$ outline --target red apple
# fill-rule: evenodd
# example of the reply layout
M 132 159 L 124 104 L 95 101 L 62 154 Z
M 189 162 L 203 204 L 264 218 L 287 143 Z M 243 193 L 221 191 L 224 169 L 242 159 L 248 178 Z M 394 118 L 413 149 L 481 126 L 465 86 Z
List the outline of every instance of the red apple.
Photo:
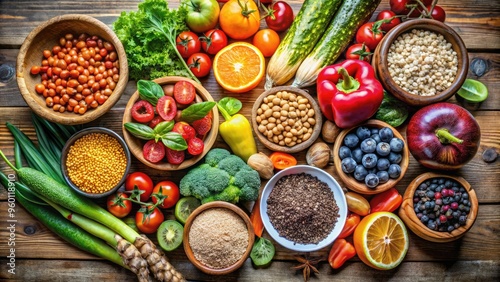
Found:
M 478 150 L 480 139 L 480 128 L 477 122 L 470 112 L 460 106 L 449 103 L 443 102 L 426 106 L 417 111 L 410 120 L 407 129 L 407 138 L 409 150 L 413 156 L 419 163 L 428 168 L 446 170 L 452 170 L 460 168 L 472 159 Z

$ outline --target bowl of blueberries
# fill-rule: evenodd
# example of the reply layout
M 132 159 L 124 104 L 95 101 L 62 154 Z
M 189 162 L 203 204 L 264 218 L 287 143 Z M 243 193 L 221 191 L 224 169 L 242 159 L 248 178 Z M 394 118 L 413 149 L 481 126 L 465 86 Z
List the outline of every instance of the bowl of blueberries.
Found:
M 356 192 L 364 194 L 378 194 L 391 188 L 402 179 L 408 167 L 409 161 L 409 152 L 404 138 L 398 131 L 388 124 L 379 120 L 372 119 L 360 125 L 341 131 L 334 144 L 333 151 L 334 161 L 336 172 L 347 187 Z

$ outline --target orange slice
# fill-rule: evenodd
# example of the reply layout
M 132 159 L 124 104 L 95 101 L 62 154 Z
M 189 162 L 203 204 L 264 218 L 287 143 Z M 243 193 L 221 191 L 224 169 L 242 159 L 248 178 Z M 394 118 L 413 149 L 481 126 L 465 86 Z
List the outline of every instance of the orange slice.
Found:
M 265 60 L 263 55 L 259 49 L 253 45 L 245 42 L 236 42 L 227 46 L 218 52 L 215 57 L 213 63 L 213 67 L 214 75 L 219 85 L 228 91 L 236 93 L 241 93 L 249 91 L 256 87 L 260 82 L 264 76 L 265 70 Z
M 403 260 L 409 247 L 409 237 L 405 226 L 401 219 L 395 214 L 388 212 L 375 212 L 363 218 L 355 230 L 353 238 L 354 244 L 358 257 L 366 264 L 376 269 L 383 270 L 393 269 L 399 265 Z

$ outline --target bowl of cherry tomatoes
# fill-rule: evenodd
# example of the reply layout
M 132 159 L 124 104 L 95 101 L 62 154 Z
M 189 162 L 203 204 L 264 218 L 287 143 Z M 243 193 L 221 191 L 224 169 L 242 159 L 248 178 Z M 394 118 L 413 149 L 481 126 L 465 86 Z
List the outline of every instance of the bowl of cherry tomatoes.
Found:
M 132 154 L 145 165 L 155 169 L 166 171 L 185 169 L 195 164 L 211 149 L 217 137 L 219 120 L 217 107 L 214 100 L 208 91 L 198 83 L 188 78 L 175 76 L 167 76 L 150 81 L 142 80 L 137 83 L 137 90 L 131 97 L 126 106 L 123 118 L 123 136 Z

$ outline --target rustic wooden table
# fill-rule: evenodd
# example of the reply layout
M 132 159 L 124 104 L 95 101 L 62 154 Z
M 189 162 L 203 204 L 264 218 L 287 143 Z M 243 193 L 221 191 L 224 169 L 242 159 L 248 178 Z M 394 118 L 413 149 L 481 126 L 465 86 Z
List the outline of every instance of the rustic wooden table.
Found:
M 447 11 L 446 23 L 455 29 L 463 39 L 469 51 L 470 61 L 478 61 L 487 65 L 487 71 L 480 76 L 469 70 L 469 77 L 482 81 L 490 89 L 490 96 L 478 109 L 472 111 L 480 125 L 482 133 L 480 150 L 471 162 L 454 173 L 467 179 L 476 191 L 480 203 L 477 221 L 471 230 L 460 240 L 443 244 L 428 242 L 410 233 L 410 248 L 404 261 L 397 269 L 383 272 L 372 269 L 356 258 L 350 260 L 339 270 L 333 270 L 325 261 L 319 264 L 320 275 L 313 277 L 310 281 L 329 281 L 335 280 L 358 281 L 384 280 L 403 281 L 470 281 L 500 281 L 500 160 L 487 164 L 481 158 L 482 151 L 491 147 L 500 152 L 500 131 L 499 127 L 500 109 L 500 5 L 498 1 L 476 0 L 442 0 L 438 2 Z M 130 272 L 79 250 L 64 242 L 38 222 L 18 204 L 15 209 L 15 234 L 9 231 L 7 192 L 0 188 L 0 280 L 9 279 L 20 281 L 135 281 L 135 276 Z M 20 95 L 15 78 L 15 63 L 19 48 L 27 34 L 40 23 L 58 15 L 69 13 L 79 13 L 93 16 L 111 26 L 121 12 L 136 10 L 139 0 L 115 1 L 92 0 L 86 1 L 55 1 L 1 0 L 0 7 L 0 149 L 13 159 L 13 140 L 4 123 L 10 122 L 19 127 L 31 138 L 36 138 L 30 118 L 30 110 Z M 289 269 L 295 264 L 294 253 L 276 245 L 277 249 L 275 258 L 270 267 L 265 269 L 254 269 L 249 258 L 240 270 L 224 277 L 208 276 L 197 270 L 188 260 L 181 248 L 167 255 L 171 261 L 189 280 L 222 281 L 302 281 L 302 273 Z M 129 98 L 136 88 L 134 81 L 130 81 L 123 97 L 106 115 L 88 125 L 104 126 L 121 133 L 121 122 L 124 108 Z M 412 158 L 406 176 L 396 187 L 402 194 L 410 181 L 420 174 L 427 171 Z M 252 92 L 236 96 L 243 101 L 243 113 L 249 118 L 253 102 L 263 90 L 263 81 Z M 134 160 L 132 170 L 148 172 L 157 181 L 168 178 L 178 181 L 180 176 L 153 170 Z M 231 94 L 219 88 L 212 74 L 201 82 L 217 100 Z M 13 249 L 15 256 L 15 274 L 8 273 L 10 258 Z M 296 13 L 300 8 L 301 0 L 289 1 Z M 329 247 L 310 255 L 327 257 Z M 305 152 L 294 154 L 301 163 L 305 163 Z M 377 11 L 388 8 L 389 0 L 383 0 Z M 7 173 L 13 172 L 1 161 L 0 170 Z M 227 147 L 219 136 L 215 147 Z M 325 169 L 340 181 L 331 165 Z M 177 6 L 179 1 L 170 1 L 171 8 Z M 259 151 L 270 152 L 259 144 Z M 398 130 L 405 133 L 405 125 Z M 456 103 L 455 97 L 450 102 Z

